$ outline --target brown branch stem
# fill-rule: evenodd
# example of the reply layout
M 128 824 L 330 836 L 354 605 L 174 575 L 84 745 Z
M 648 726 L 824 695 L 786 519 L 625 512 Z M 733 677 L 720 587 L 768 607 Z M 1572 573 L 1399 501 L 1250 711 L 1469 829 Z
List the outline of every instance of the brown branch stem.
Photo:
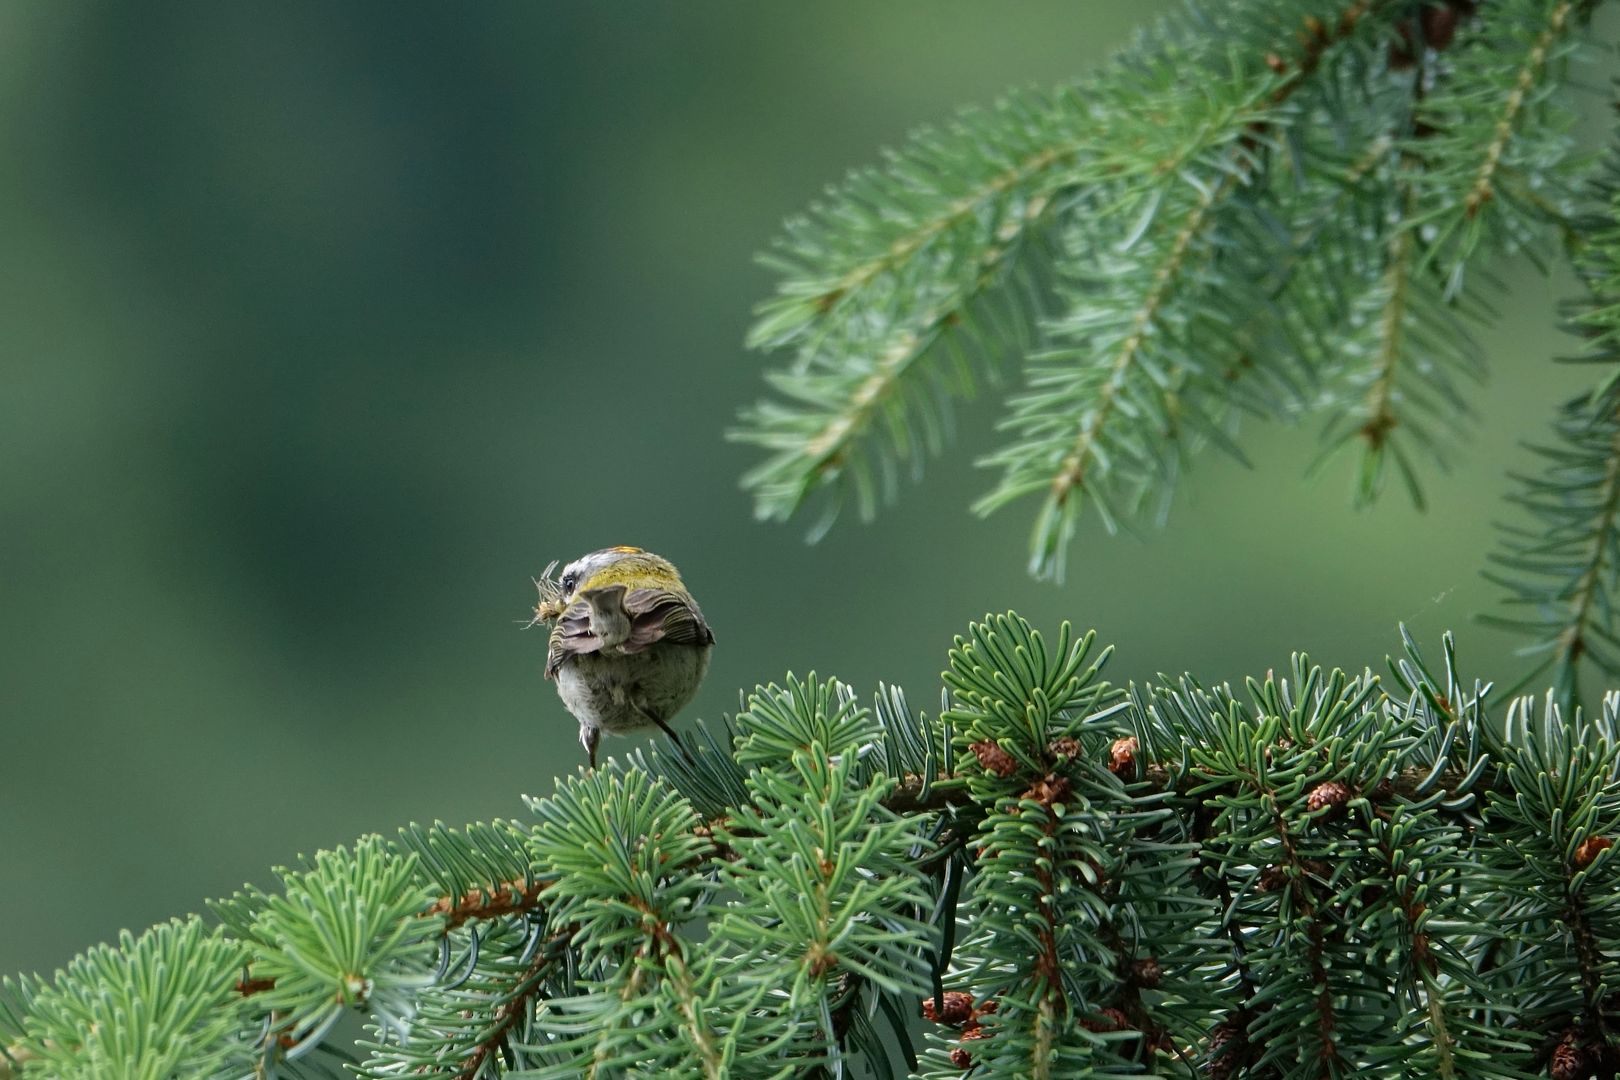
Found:
M 1076 488 L 1083 490 L 1087 468 L 1096 453 L 1100 434 L 1118 404 L 1128 372 L 1137 361 L 1161 309 L 1185 268 L 1192 245 L 1210 220 L 1217 205 L 1232 192 L 1246 183 L 1257 162 L 1252 148 L 1275 124 L 1261 119 L 1251 124 L 1247 135 L 1227 153 L 1216 183 L 1206 185 L 1182 223 L 1132 320 L 1131 332 L 1120 346 L 1094 408 L 1087 413 L 1073 446 L 1050 483 L 1050 500 L 1062 507 Z M 1267 55 L 1266 64 L 1282 77 L 1269 99 L 1274 110 L 1287 102 L 1317 68 L 1328 49 L 1349 37 L 1376 0 L 1358 0 L 1347 7 L 1331 28 L 1313 16 L 1304 20 L 1299 36 L 1303 48 L 1292 64 L 1274 52 Z
M 455 1080 L 475 1080 L 487 1061 L 507 1044 L 508 1037 L 530 1006 L 545 968 L 555 958 L 554 947 L 558 942 L 564 942 L 572 936 L 575 928 L 569 927 L 552 935 L 538 950 L 515 984 L 517 988 L 511 997 L 495 1009 L 495 1022 L 489 1033 L 471 1053 L 456 1074 Z
M 1536 40 L 1519 71 L 1512 90 L 1509 94 L 1472 186 L 1464 201 L 1465 216 L 1472 218 L 1494 197 L 1494 180 L 1507 146 L 1513 135 L 1517 121 L 1546 62 L 1553 43 L 1562 35 L 1574 10 L 1572 0 L 1565 0 L 1553 9 L 1547 27 Z
M 422 913 L 424 917 L 442 915 L 445 920 L 444 928 L 446 932 L 458 928 L 468 922 L 489 919 L 537 909 L 542 894 L 551 884 L 550 880 L 530 879 L 514 879 L 510 881 L 495 883 L 492 887 L 473 889 L 458 898 L 448 896 L 440 897 Z

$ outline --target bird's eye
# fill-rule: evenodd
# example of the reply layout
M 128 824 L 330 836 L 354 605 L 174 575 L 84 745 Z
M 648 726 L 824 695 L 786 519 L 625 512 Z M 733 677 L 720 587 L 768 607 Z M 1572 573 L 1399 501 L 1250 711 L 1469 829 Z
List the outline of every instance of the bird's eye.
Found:
M 563 576 L 560 583 L 564 592 L 571 594 L 578 580 L 578 575 L 575 573 L 568 573 Z

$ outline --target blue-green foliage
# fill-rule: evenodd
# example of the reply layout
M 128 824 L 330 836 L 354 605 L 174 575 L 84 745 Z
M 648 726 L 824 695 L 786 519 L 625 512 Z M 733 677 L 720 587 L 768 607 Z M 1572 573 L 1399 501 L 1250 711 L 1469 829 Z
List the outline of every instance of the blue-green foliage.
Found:
M 566 930 L 578 944 L 579 985 L 572 996 L 552 998 L 539 1026 L 550 1041 L 534 1049 L 544 1063 L 525 1075 L 544 1077 L 608 1076 L 634 1072 L 655 1075 L 681 1061 L 701 1062 L 700 1075 L 722 1076 L 737 1052 L 707 961 L 688 961 L 690 945 L 681 932 L 701 916 L 716 887 L 702 865 L 712 852 L 712 843 L 695 832 L 700 820 L 677 791 L 638 770 L 620 774 L 600 772 L 563 781 L 553 798 L 530 801 L 540 821 L 531 842 L 538 862 L 556 881 L 545 893 L 550 926 Z
M 1591 189 L 1591 208 L 1574 223 L 1584 243 L 1573 261 L 1585 291 L 1570 307 L 1565 327 L 1583 343 L 1572 361 L 1596 367 L 1594 386 L 1565 404 L 1554 420 L 1553 439 L 1530 444 L 1539 470 L 1516 475 L 1516 491 L 1509 497 L 1519 517 L 1500 524 L 1501 541 L 1487 576 L 1505 588 L 1512 614 L 1491 616 L 1485 620 L 1529 639 L 1522 653 L 1537 660 L 1514 688 L 1529 686 L 1549 672 L 1557 703 L 1567 712 L 1581 697 L 1577 675 L 1583 660 L 1609 677 L 1620 675 L 1620 628 L 1615 619 L 1616 598 L 1620 598 L 1620 380 L 1620 223 L 1620 155 L 1612 155 Z
M 1501 978 L 1523 1025 L 1532 1030 L 1549 1030 L 1565 1024 L 1584 1040 L 1614 1042 L 1620 1010 L 1610 991 L 1615 979 L 1611 958 L 1620 954 L 1620 874 L 1611 842 L 1620 832 L 1620 696 L 1610 694 L 1599 717 L 1563 715 L 1551 699 L 1539 709 L 1531 698 L 1517 701 L 1510 710 L 1497 755 L 1503 764 L 1504 790 L 1486 801 L 1483 857 L 1503 889 L 1492 901 L 1492 920 L 1504 937 Z
M 1570 137 L 1575 117 L 1570 98 L 1563 92 L 1593 4 L 1572 0 L 1499 0 L 1478 23 L 1461 25 L 1457 45 L 1446 49 L 1434 84 L 1415 105 L 1415 122 L 1405 134 L 1404 148 L 1409 161 L 1405 173 L 1417 196 L 1404 227 L 1420 230 L 1427 258 L 1441 268 L 1453 290 L 1460 284 L 1469 260 L 1486 248 L 1517 250 L 1542 244 L 1547 225 L 1562 222 L 1574 209 L 1573 187 L 1593 158 Z
M 545 891 L 549 927 L 580 940 L 578 993 L 550 1000 L 537 1028 L 550 1038 L 525 1047 L 540 1063 L 526 1076 L 553 1077 L 690 1069 L 698 1076 L 790 1076 L 818 1063 L 841 1070 L 845 1056 L 834 1015 L 876 1006 L 881 994 L 915 1000 L 928 980 L 932 928 L 916 914 L 931 900 L 912 861 L 929 848 L 927 819 L 898 816 L 882 805 L 896 778 L 863 762 L 884 759 L 884 725 L 837 683 L 813 678 L 756 689 L 734 720 L 735 747 L 724 766 L 704 754 L 672 771 L 702 791 L 721 791 L 740 769 L 743 797 L 710 829 L 673 785 L 634 768 L 565 782 L 555 796 L 531 804 L 542 819 L 533 844 L 539 863 L 556 883 Z
M 979 368 L 996 375 L 1023 361 L 1023 379 L 998 426 L 1004 443 L 980 462 L 999 475 L 976 509 L 1036 502 L 1029 567 L 1038 576 L 1060 578 L 1083 509 L 1093 507 L 1107 525 L 1145 513 L 1161 518 L 1192 455 L 1211 444 L 1242 460 L 1235 424 L 1242 413 L 1286 420 L 1315 412 L 1327 418 L 1323 459 L 1357 449 L 1356 499 L 1373 499 L 1395 472 L 1420 503 L 1422 458 L 1444 458 L 1469 417 L 1469 387 L 1484 371 L 1468 327 L 1490 320 L 1490 260 L 1525 249 L 1541 254 L 1578 205 L 1573 193 L 1591 160 L 1572 139 L 1572 59 L 1581 49 L 1592 4 L 1575 0 L 1500 0 L 1478 10 L 1466 1 L 1192 0 L 1102 69 L 1050 94 L 1019 93 L 913 137 L 880 168 L 861 171 L 788 226 L 767 261 L 781 276 L 776 294 L 761 305 L 749 345 L 785 356 L 766 376 L 772 395 L 745 410 L 734 438 L 762 447 L 766 458 L 743 477 L 760 517 L 783 521 L 819 500 L 818 534 L 847 498 L 867 517 L 945 441 L 954 401 L 973 392 Z
M 833 971 L 852 974 L 891 994 L 919 994 L 927 981 L 928 926 L 910 914 L 929 900 L 910 864 L 930 846 L 919 821 L 894 815 L 881 802 L 896 784 L 890 775 L 861 768 L 862 755 L 878 751 L 884 733 L 874 714 L 838 683 L 813 678 L 755 692 L 741 717 L 738 760 L 754 767 L 748 778 L 753 801 L 738 806 L 724 829 L 724 841 L 739 857 L 728 862 L 725 882 L 742 899 L 726 917 L 757 920 L 761 958 L 749 977 L 788 992 L 790 1001 L 821 992 L 817 984 Z
M 218 909 L 228 925 L 254 947 L 253 976 L 270 984 L 252 998 L 256 1012 L 271 1018 L 275 1044 L 290 1048 L 288 1056 L 297 1057 L 304 1048 L 318 1045 L 345 1011 L 365 1010 L 387 1030 L 402 1033 L 409 1024 L 418 994 L 433 984 L 441 926 L 426 910 L 434 896 L 419 879 L 416 857 L 393 852 L 379 836 L 358 840 L 352 853 L 346 847 L 317 853 L 306 869 L 277 868 L 283 890 L 268 895 L 251 888 L 234 898 L 235 907 Z
M 116 947 L 100 945 L 77 956 L 50 981 L 27 977 L 6 981 L 0 1012 L 0 1035 L 10 1046 L 8 1053 L 21 1060 L 26 1075 L 71 1080 L 104 1080 L 109 1077 L 149 1080 L 222 1074 L 246 1070 L 252 1051 L 235 1038 L 250 1021 L 236 985 L 249 954 L 243 944 L 193 918 L 160 924 L 137 936 L 123 932 Z
M 816 1053 L 841 1069 L 843 1049 L 833 1034 L 832 1008 L 860 1009 L 863 998 L 889 994 L 909 1006 L 923 994 L 933 954 L 933 928 L 919 916 L 932 901 L 914 862 L 931 848 L 927 820 L 896 815 L 882 804 L 897 779 L 863 763 L 863 758 L 881 753 L 885 731 L 876 713 L 860 705 L 846 687 L 812 677 L 756 690 L 739 718 L 738 760 L 749 767 L 750 801 L 737 806 L 721 835 L 737 857 L 727 861 L 722 879 L 737 898 L 717 925 L 718 933 L 748 943 L 748 959 L 735 976 L 764 990 L 780 1024 L 822 1034 Z
M 1039 634 L 1015 616 L 1005 614 L 979 624 L 953 649 L 946 679 L 954 694 L 952 719 L 963 761 L 978 747 L 1003 750 L 1016 765 L 1006 777 L 992 769 L 970 772 L 969 789 L 986 812 L 970 848 L 977 868 L 961 913 L 969 931 L 953 959 L 962 977 L 952 983 L 998 1005 L 981 1023 L 987 1037 L 973 1042 L 975 1058 L 993 1075 L 1048 1077 L 1135 1071 L 1129 1061 L 1142 1039 L 1139 1031 L 1093 1030 L 1104 1008 L 1129 1003 L 1144 1021 L 1153 1003 L 1120 994 L 1144 918 L 1152 925 L 1153 913 L 1137 910 L 1139 840 L 1151 835 L 1166 812 L 1128 794 L 1123 783 L 1100 765 L 1110 741 L 1125 734 L 1120 696 L 1098 677 L 1108 651 L 1088 665 L 1093 636 L 1075 642 L 1065 625 L 1052 654 Z M 1185 852 L 1173 844 L 1156 853 L 1154 862 L 1172 866 L 1168 876 L 1186 876 Z M 947 1046 L 931 1053 L 941 1073 L 954 1066 L 937 1058 Z M 1010 971 L 1005 960 L 1015 954 L 1025 959 Z
M 27 1077 L 331 1077 L 540 1078 L 674 1075 L 715 1078 L 1008 1076 L 1369 1077 L 1513 1080 L 1620 1061 L 1620 887 L 1612 845 L 1620 828 L 1620 694 L 1595 717 L 1513 699 L 1502 721 L 1490 715 L 1488 687 L 1460 679 L 1448 637 L 1435 667 L 1410 642 L 1387 678 L 1325 670 L 1303 658 L 1240 689 L 1192 680 L 1114 688 L 1101 677 L 1108 652 L 1064 626 L 1050 639 L 1010 613 L 975 623 L 950 652 L 944 712 L 930 719 L 890 688 L 865 705 L 841 683 L 812 676 L 759 687 L 691 753 L 667 743 L 628 767 L 612 763 L 529 802 L 536 821 L 411 828 L 316 856 L 269 892 L 249 888 L 216 905 L 218 928 L 192 918 L 88 951 L 50 979 L 7 979 L 0 994 L 0 1071 Z M 367 1037 L 349 1041 L 336 1020 L 351 1013 L 369 1021 Z

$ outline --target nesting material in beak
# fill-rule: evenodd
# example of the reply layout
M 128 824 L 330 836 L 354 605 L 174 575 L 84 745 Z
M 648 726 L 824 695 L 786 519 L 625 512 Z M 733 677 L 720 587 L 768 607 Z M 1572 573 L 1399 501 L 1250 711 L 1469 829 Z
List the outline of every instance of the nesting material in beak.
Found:
M 540 577 L 533 579 L 538 595 L 533 617 L 528 625 L 533 626 L 553 622 L 560 616 L 566 607 L 567 598 L 560 584 L 552 576 L 557 564 L 555 560 L 547 565 Z

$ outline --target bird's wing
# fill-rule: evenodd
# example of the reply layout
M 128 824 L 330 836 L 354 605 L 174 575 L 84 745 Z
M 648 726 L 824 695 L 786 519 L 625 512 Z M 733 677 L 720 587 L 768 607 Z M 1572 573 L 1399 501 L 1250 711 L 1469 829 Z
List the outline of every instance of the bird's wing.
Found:
M 714 636 L 695 603 L 681 594 L 657 588 L 631 589 L 624 598 L 624 607 L 631 620 L 631 636 L 621 647 L 626 652 L 634 652 L 660 641 L 701 646 L 713 644 Z
M 571 656 L 599 651 L 602 641 L 592 632 L 590 622 L 590 605 L 582 599 L 569 606 L 558 619 L 550 634 L 545 674 L 546 678 L 555 678 L 559 668 Z
M 618 651 L 625 653 L 638 652 L 659 641 L 702 646 L 714 644 L 714 636 L 695 603 L 678 593 L 656 588 L 629 589 L 622 598 L 623 608 L 630 621 L 630 637 L 618 645 Z M 545 675 L 554 679 L 561 665 L 572 656 L 597 652 L 603 647 L 602 639 L 591 630 L 591 605 L 580 599 L 565 610 L 551 631 Z

